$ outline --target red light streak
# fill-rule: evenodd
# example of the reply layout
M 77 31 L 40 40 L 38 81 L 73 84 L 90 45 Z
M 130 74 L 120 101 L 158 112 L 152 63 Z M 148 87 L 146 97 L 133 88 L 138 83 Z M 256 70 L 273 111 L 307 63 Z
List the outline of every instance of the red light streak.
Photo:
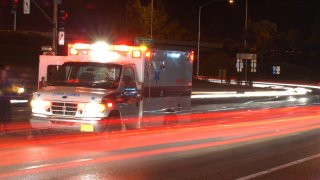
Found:
M 36 173 L 80 166 L 88 166 L 92 164 L 111 162 L 157 155 L 212 147 L 261 139 L 271 138 L 287 134 L 320 128 L 320 107 L 314 106 L 308 107 L 291 107 L 263 110 L 219 112 L 201 114 L 183 115 L 181 116 L 191 116 L 192 122 L 185 124 L 177 124 L 165 126 L 167 128 L 151 128 L 147 130 L 134 130 L 123 133 L 91 134 L 76 134 L 43 136 L 34 138 L 28 140 L 21 138 L 11 138 L 0 142 L 1 151 L 0 156 L 1 161 L 0 166 L 5 166 L 21 164 L 40 161 L 50 165 L 47 166 L 39 166 L 32 169 L 21 171 L 4 172 L 0 174 L 0 178 L 4 178 L 32 173 Z M 97 154 L 99 152 L 105 152 L 128 149 L 136 148 L 136 150 L 125 153 L 114 155 L 103 156 L 95 155 L 92 160 L 80 161 L 73 161 L 80 156 Z M 9 126 L 12 131 L 19 130 L 24 130 L 28 127 L 24 124 L 18 124 Z M 54 160 L 68 158 L 66 162 L 55 164 L 50 164 Z M 173 116 L 170 116 L 165 120 L 172 121 L 178 120 Z M 156 117 L 147 117 L 153 121 L 161 121 Z M 156 145 L 160 148 L 149 148 Z M 201 140 L 210 140 L 204 142 Z

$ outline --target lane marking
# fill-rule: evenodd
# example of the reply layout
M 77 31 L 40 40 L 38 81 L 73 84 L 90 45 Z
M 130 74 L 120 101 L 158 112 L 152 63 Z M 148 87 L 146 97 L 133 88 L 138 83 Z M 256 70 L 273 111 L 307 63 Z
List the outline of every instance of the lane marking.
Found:
M 318 154 L 301 159 L 291 162 L 275 167 L 270 169 L 253 174 L 251 174 L 251 175 L 239 178 L 236 180 L 247 180 L 259 177 L 264 175 L 269 174 L 276 171 L 292 166 L 308 161 L 315 159 L 320 157 L 320 153 Z
M 24 168 L 26 170 L 40 168 L 45 167 L 50 165 L 52 164 L 45 164 L 43 165 L 39 165 L 31 166 Z

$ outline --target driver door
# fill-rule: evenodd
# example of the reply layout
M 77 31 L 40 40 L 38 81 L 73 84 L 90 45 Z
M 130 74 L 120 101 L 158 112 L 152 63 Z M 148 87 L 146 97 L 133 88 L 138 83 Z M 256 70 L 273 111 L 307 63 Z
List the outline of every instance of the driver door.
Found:
M 122 78 L 123 89 L 122 98 L 124 99 L 124 103 L 125 105 L 124 110 L 122 113 L 122 118 L 127 127 L 128 126 L 129 126 L 133 128 L 135 127 L 137 122 L 138 122 L 139 109 L 139 105 L 140 101 L 139 94 L 136 83 L 136 74 L 134 68 L 134 66 L 126 66 L 123 71 Z

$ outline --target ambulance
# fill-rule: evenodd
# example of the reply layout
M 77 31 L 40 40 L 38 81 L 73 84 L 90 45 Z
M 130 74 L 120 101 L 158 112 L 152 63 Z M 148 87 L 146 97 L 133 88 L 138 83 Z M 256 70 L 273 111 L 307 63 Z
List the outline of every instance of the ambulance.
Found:
M 166 119 L 165 114 L 178 114 L 189 110 L 191 105 L 192 67 L 194 56 L 193 51 L 170 50 L 141 46 L 113 45 L 102 42 L 91 44 L 77 43 L 68 45 L 68 56 L 60 56 L 40 55 L 39 66 L 39 89 L 34 94 L 31 102 L 32 112 L 30 123 L 33 129 L 47 129 L 70 130 L 84 132 L 95 132 L 133 129 L 160 125 L 165 123 Z M 179 117 L 175 117 L 179 122 Z

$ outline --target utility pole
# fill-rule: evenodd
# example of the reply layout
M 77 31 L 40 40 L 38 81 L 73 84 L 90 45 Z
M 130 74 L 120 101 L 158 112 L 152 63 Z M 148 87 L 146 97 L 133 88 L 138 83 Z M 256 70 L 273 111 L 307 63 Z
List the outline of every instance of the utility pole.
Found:
M 16 26 L 17 16 L 17 12 L 15 10 L 13 14 L 14 14 L 14 22 L 13 31 L 16 31 Z
M 207 6 L 215 2 L 222 1 L 227 1 L 225 0 L 212 0 L 207 3 L 199 6 L 198 15 L 198 41 L 197 50 L 198 48 L 197 57 L 197 68 L 196 75 L 198 78 L 199 74 L 199 70 L 200 58 L 200 49 L 201 33 L 201 12 L 202 8 Z M 232 0 L 228 0 L 229 5 L 230 4 L 234 3 L 234 1 Z
M 53 24 L 52 40 L 52 44 L 53 50 L 56 56 L 57 54 L 57 17 L 58 9 L 58 5 L 54 0 L 53 5 L 53 22 L 52 26 Z
M 247 23 L 248 7 L 248 0 L 246 0 L 245 15 L 245 23 L 244 38 L 244 48 L 246 51 L 247 45 Z M 248 59 L 245 59 L 245 83 L 247 83 L 247 68 L 248 62 L 247 64 Z
M 201 12 L 202 6 L 199 6 L 198 15 L 198 40 L 197 51 L 198 49 L 197 54 L 197 68 L 196 75 L 198 78 L 199 74 L 199 65 L 200 61 L 199 63 L 200 59 L 200 48 L 201 32 Z
M 150 21 L 151 19 L 150 30 L 150 38 L 154 37 L 153 36 L 153 15 L 154 3 L 153 2 L 155 1 L 151 0 L 151 17 Z
M 244 48 L 248 47 L 247 46 L 247 22 L 248 8 L 248 0 L 246 0 L 245 15 L 245 22 L 244 37 Z

